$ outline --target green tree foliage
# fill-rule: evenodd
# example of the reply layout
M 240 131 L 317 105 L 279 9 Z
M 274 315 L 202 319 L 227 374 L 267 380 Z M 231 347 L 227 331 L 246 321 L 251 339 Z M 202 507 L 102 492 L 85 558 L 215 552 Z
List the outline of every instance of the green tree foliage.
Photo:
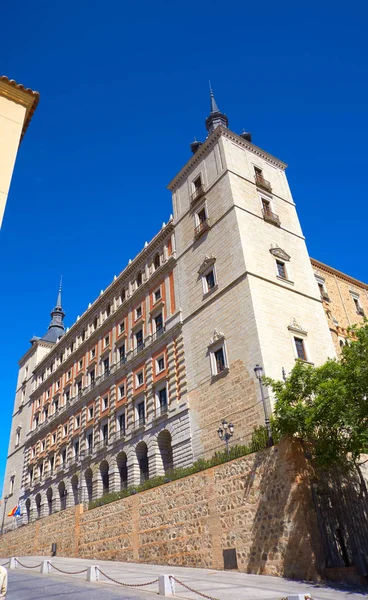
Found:
M 368 451 L 368 320 L 360 327 L 354 326 L 350 331 L 352 338 L 351 344 L 343 346 L 340 360 L 329 360 L 318 368 L 298 361 L 284 383 L 265 378 L 265 383 L 272 388 L 276 398 L 275 413 L 273 426 L 279 434 L 296 437 L 310 444 L 311 452 L 316 464 L 326 468 L 335 465 L 358 464 L 361 454 Z

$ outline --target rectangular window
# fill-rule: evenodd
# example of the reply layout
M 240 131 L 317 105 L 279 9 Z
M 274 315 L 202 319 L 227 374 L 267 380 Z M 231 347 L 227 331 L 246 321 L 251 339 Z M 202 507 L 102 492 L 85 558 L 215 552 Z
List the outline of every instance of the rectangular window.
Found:
M 67 374 L 67 380 L 71 379 L 71 378 L 72 373 L 70 369 Z
M 202 186 L 201 176 L 199 175 L 193 182 L 194 189 L 197 190 L 201 188 Z
M 66 425 L 64 425 L 63 428 L 62 436 L 63 438 L 67 436 L 68 432 L 68 426 Z
M 121 345 L 123 346 L 119 347 L 119 358 L 120 362 L 124 363 L 125 361 L 125 345 Z
M 109 335 L 107 335 L 104 340 L 104 346 L 105 348 L 108 347 L 110 342 Z
M 119 386 L 119 399 L 123 398 L 124 396 L 125 398 L 125 385 L 124 383 Z
M 119 326 L 119 333 L 122 334 L 125 330 L 125 321 L 124 321 L 120 323 Z
M 104 411 L 108 409 L 108 396 L 106 396 L 102 398 L 102 410 Z
M 79 370 L 81 370 L 83 366 L 83 361 L 81 358 L 79 361 Z
M 93 359 L 94 359 L 96 355 L 96 351 L 94 347 L 91 351 L 90 355 L 92 360 Z
M 88 420 L 91 420 L 93 417 L 94 413 L 94 409 L 93 405 L 92 405 L 88 407 Z
M 306 361 L 307 359 L 304 342 L 305 341 L 301 338 L 295 338 L 297 337 L 294 338 L 296 350 L 298 358 L 302 360 Z
M 75 441 L 77 442 L 74 442 L 74 456 L 79 456 L 79 441 Z
M 92 450 L 93 446 L 93 433 L 91 432 L 92 433 L 88 433 L 87 438 L 87 446 L 90 451 Z
M 165 368 L 165 361 L 164 356 L 162 356 L 158 358 L 156 362 L 157 366 L 157 372 L 160 372 L 164 370 Z
M 69 401 L 70 397 L 70 392 L 68 389 L 64 394 L 65 403 Z
M 108 358 L 104 360 L 103 363 L 104 374 L 107 374 L 109 371 L 109 358 Z
M 60 381 L 59 379 L 56 383 L 56 389 L 57 391 L 60 387 Z
M 94 369 L 89 372 L 90 384 L 93 385 L 95 381 L 95 371 Z
M 276 260 L 276 264 L 278 276 L 284 279 L 287 279 L 285 263 L 279 260 Z
M 144 382 L 144 376 L 143 371 L 140 371 L 136 376 L 136 383 L 137 387 L 140 387 Z
M 80 417 L 78 414 L 75 418 L 75 429 L 79 429 L 80 425 Z
M 222 346 L 221 348 L 220 348 L 214 352 L 215 364 L 216 373 L 218 374 L 224 371 L 225 369 L 225 361 L 224 350 Z
M 142 306 L 138 306 L 140 307 L 137 307 L 136 312 L 136 320 L 140 318 L 142 315 Z
M 106 422 L 102 427 L 102 435 L 104 443 L 107 443 L 108 441 L 108 425 Z
M 46 398 L 49 399 L 50 397 L 50 390 L 47 390 L 46 394 Z
M 56 442 L 56 433 L 53 433 L 51 437 L 52 443 L 53 446 Z
M 154 293 L 154 299 L 155 303 L 158 302 L 161 298 L 161 290 L 159 287 Z
M 213 268 L 212 270 L 208 272 L 205 276 L 205 287 L 206 293 L 215 287 L 215 276 Z
M 59 401 L 60 400 L 56 399 L 54 401 L 54 413 L 56 413 L 59 407 Z

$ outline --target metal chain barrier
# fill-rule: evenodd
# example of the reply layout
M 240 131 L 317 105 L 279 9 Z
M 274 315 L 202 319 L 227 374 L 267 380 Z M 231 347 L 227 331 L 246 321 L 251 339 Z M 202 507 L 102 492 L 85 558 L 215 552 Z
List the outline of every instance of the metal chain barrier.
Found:
M 52 568 L 61 573 L 67 574 L 70 575 L 74 575 L 86 573 L 88 569 L 87 568 L 79 571 L 71 572 L 63 570 L 57 567 L 52 563 L 49 561 L 47 561 L 48 565 Z
M 5 567 L 7 567 L 10 563 L 10 561 L 8 561 L 4 564 L 0 564 L 0 566 Z
M 174 581 L 180 585 L 188 590 L 209 600 L 219 600 L 219 599 L 212 597 L 196 590 L 195 590 L 182 582 L 176 578 L 172 576 L 169 576 L 169 579 Z
M 42 562 L 36 565 L 29 566 L 24 564 L 16 558 L 17 559 L 15 559 L 18 564 L 24 568 L 30 569 L 39 568 L 41 567 L 42 563 Z
M 98 568 L 97 566 L 96 568 L 96 575 L 98 572 L 102 575 L 109 580 L 119 585 L 121 585 L 125 587 L 142 587 L 147 586 L 158 583 L 158 578 L 152 581 L 145 583 L 132 584 L 130 583 L 125 583 L 118 581 L 113 578 L 109 576 Z

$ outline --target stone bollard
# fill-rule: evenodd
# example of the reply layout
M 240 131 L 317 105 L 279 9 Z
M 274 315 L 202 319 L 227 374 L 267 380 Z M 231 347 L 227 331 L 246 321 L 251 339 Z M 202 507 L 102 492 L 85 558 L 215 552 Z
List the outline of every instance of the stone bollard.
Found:
M 17 557 L 11 557 L 9 560 L 9 569 L 16 569 L 17 563 Z
M 87 575 L 86 580 L 89 582 L 95 582 L 99 581 L 99 577 L 98 566 L 94 565 L 92 566 L 87 567 Z
M 40 573 L 42 574 L 46 574 L 50 573 L 51 567 L 51 561 L 45 560 L 41 562 Z
M 159 595 L 166 596 L 174 596 L 175 594 L 175 583 L 173 578 L 170 578 L 173 576 L 165 575 L 160 575 L 158 579 L 159 579 Z

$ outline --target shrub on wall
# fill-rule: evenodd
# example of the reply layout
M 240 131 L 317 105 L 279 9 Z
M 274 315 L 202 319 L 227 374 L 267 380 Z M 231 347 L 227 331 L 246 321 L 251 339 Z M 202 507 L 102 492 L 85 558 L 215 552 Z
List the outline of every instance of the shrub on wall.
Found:
M 245 445 L 234 445 L 229 448 L 229 454 L 225 451 L 221 452 L 217 452 L 209 459 L 198 459 L 193 465 L 186 467 L 179 467 L 166 472 L 164 476 L 157 476 L 149 479 L 136 486 L 127 488 L 117 492 L 110 492 L 105 494 L 100 498 L 89 503 L 89 509 L 95 508 L 152 488 L 160 486 L 171 481 L 174 481 L 193 474 L 197 473 L 240 457 L 245 456 L 267 447 L 268 438 L 266 428 L 264 427 L 258 427 L 254 429 L 250 443 Z M 273 431 L 274 442 L 279 442 L 278 438 Z

